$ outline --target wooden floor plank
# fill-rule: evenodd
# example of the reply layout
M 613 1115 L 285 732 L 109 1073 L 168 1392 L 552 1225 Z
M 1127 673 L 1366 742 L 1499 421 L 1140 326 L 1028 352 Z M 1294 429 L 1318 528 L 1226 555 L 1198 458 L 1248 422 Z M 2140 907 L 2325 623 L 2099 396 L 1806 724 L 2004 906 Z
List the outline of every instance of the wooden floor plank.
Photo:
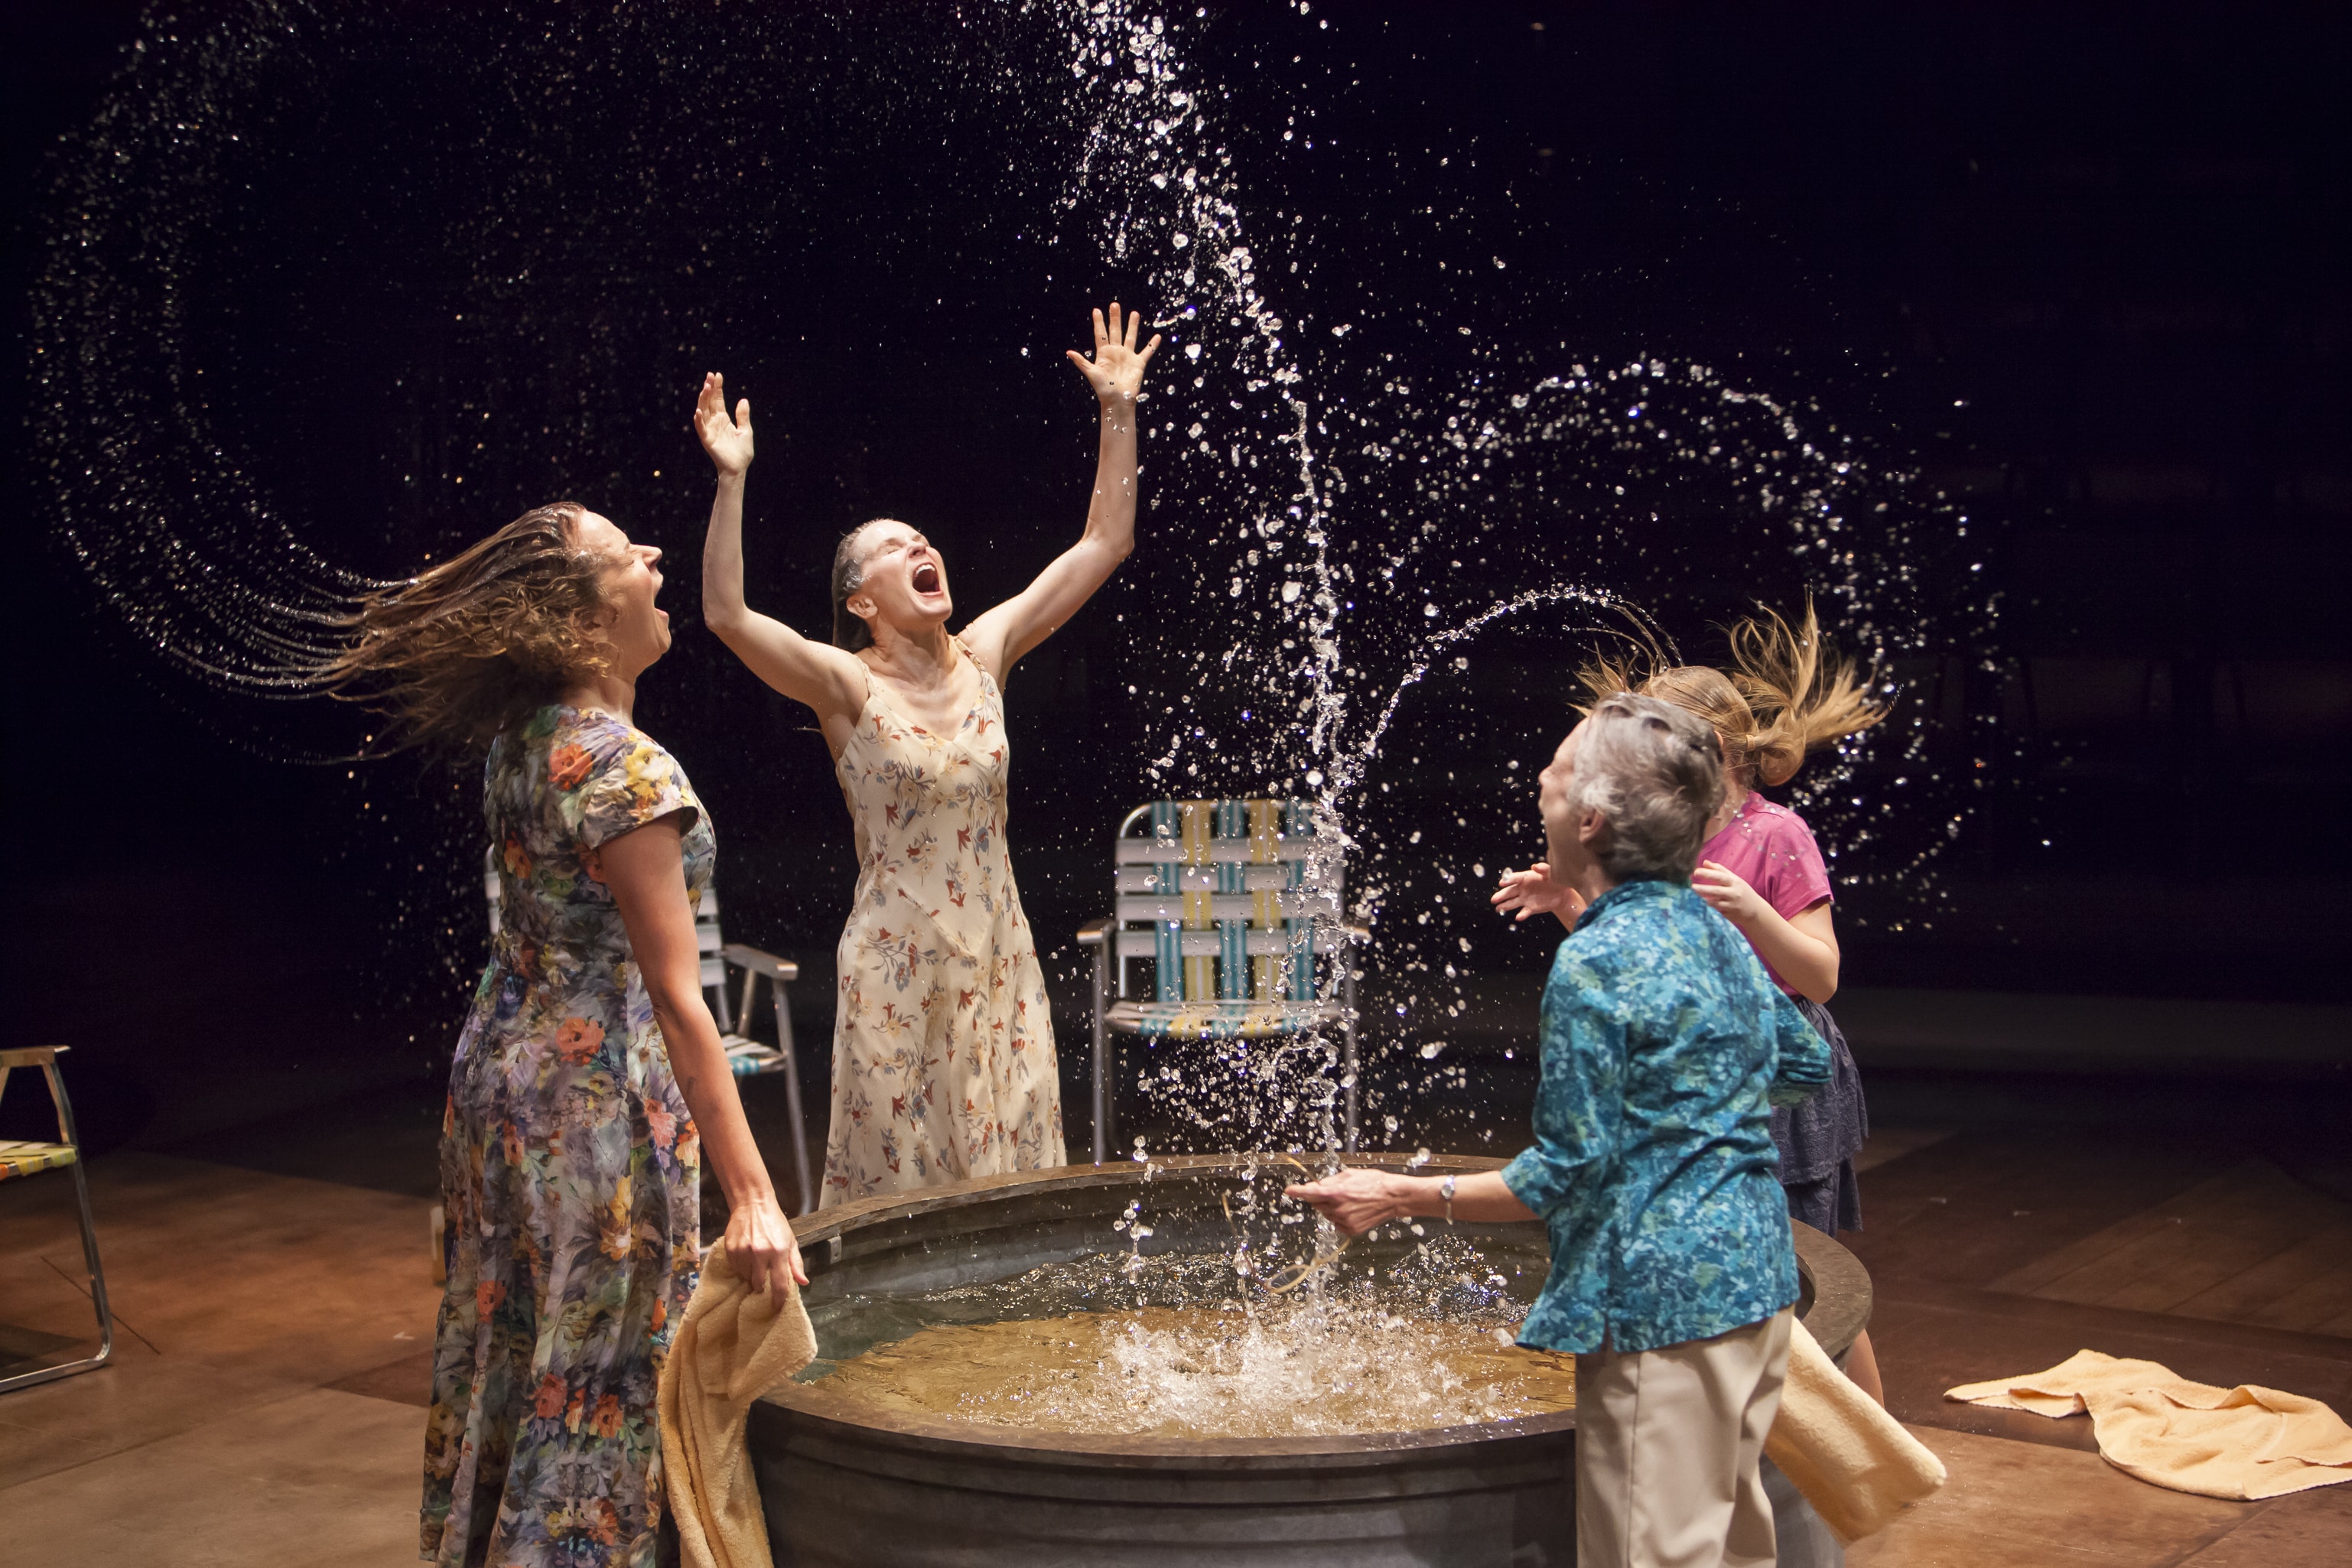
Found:
M 2343 1332 L 2342 1329 L 2328 1329 L 2325 1325 L 2352 1319 L 2352 1261 L 2344 1261 L 2326 1273 L 2283 1295 L 2273 1303 L 2251 1315 L 2247 1321 L 2265 1326 L 2283 1328 L 2303 1332 Z
M 1996 1290 L 2022 1295 L 2038 1294 L 2050 1284 L 2095 1264 L 2175 1223 L 2169 1216 L 2151 1211 L 2127 1219 L 2050 1253 L 2004 1275 L 1990 1287 Z
M 2007 1273 L 1991 1289 L 2082 1305 L 2317 1331 L 2346 1310 L 2335 1271 L 2348 1248 L 2336 1237 L 2352 1235 L 2352 1206 L 2296 1182 L 2265 1159 L 2247 1161 L 2172 1197 Z
M 2254 1316 L 2306 1285 L 2337 1272 L 2352 1280 L 2352 1222 L 2316 1229 L 2294 1246 L 2170 1308 L 2175 1315 L 2228 1321 L 2270 1321 Z M 2298 1331 L 2315 1331 L 2309 1323 L 2297 1324 Z M 2312 1320 L 2323 1322 L 2329 1313 Z

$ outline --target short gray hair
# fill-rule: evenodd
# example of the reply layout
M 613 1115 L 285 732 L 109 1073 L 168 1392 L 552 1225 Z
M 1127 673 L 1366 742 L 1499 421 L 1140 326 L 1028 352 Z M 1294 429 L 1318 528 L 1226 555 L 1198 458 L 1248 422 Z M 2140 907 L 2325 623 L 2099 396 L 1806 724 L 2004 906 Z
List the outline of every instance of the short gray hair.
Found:
M 1656 698 L 1618 693 L 1597 702 L 1574 734 L 1568 804 L 1572 811 L 1595 810 L 1605 825 L 1594 847 L 1595 858 L 1612 880 L 1685 880 L 1694 870 L 1708 821 L 1723 795 L 1722 752 L 1714 729 L 1695 715 Z

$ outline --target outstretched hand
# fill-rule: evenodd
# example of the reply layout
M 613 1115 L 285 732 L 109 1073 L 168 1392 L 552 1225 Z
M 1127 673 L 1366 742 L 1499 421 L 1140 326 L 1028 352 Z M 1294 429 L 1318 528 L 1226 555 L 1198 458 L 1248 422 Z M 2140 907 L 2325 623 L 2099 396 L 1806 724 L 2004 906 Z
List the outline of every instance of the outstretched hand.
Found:
M 1135 348 L 1141 316 L 1123 316 L 1120 305 L 1115 301 L 1109 305 L 1108 325 L 1102 310 L 1093 311 L 1095 353 L 1091 362 L 1076 351 L 1067 351 L 1067 357 L 1076 365 L 1106 408 L 1120 404 L 1132 405 L 1139 395 L 1144 369 L 1160 343 L 1162 338 L 1156 333 L 1139 352 Z
M 749 399 L 739 400 L 732 420 L 728 416 L 722 374 L 707 374 L 694 411 L 693 425 L 704 447 L 720 476 L 740 476 L 747 469 L 755 451 Z
M 1410 1212 L 1399 1179 L 1383 1171 L 1351 1166 L 1313 1182 L 1288 1185 L 1284 1195 L 1315 1208 L 1344 1234 L 1352 1237 Z
M 1587 902 L 1576 890 L 1550 878 L 1548 862 L 1538 862 L 1524 871 L 1504 870 L 1490 901 L 1498 911 L 1514 912 L 1516 921 L 1523 921 L 1531 916 L 1548 912 L 1557 915 L 1562 922 L 1572 929 Z

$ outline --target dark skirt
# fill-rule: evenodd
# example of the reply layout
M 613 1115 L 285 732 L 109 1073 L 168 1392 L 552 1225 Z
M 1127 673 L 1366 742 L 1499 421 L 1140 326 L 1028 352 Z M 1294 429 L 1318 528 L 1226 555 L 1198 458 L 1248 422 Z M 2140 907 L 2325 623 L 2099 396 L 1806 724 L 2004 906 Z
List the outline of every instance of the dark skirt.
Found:
M 1791 1215 L 1825 1233 L 1863 1229 L 1857 1184 L 1852 1163 L 1868 1136 L 1867 1110 L 1859 1074 L 1845 1038 L 1825 1006 L 1797 996 L 1794 1005 L 1832 1047 L 1831 1081 L 1808 1100 L 1794 1107 L 1775 1107 L 1771 1113 L 1772 1133 L 1780 1159 L 1779 1177 L 1788 1195 Z

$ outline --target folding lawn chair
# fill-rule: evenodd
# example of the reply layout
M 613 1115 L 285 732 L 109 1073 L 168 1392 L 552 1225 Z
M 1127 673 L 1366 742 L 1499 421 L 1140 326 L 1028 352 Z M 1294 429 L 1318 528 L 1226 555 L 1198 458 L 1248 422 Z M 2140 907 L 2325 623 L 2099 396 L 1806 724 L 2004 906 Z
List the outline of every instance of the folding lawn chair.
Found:
M 58 1142 L 0 1140 L 0 1185 L 50 1171 L 70 1170 L 77 1192 L 82 1240 L 91 1297 L 100 1331 L 99 1349 L 92 1356 L 0 1378 L 0 1393 L 45 1383 L 98 1368 L 110 1360 L 112 1344 L 112 1322 L 99 1252 L 86 1173 L 69 1100 L 57 1066 L 57 1056 L 69 1047 L 52 1046 L 0 1050 L 0 1094 L 4 1094 L 10 1073 L 20 1068 L 39 1069 L 47 1080 L 58 1121 Z
M 1274 1037 L 1338 1027 L 1342 1035 L 1346 1149 L 1356 1149 L 1360 1111 L 1355 948 L 1370 932 L 1342 921 L 1342 849 L 1336 835 L 1318 833 L 1308 801 L 1254 800 L 1159 800 L 1129 812 L 1114 836 L 1114 914 L 1082 927 L 1076 940 L 1095 950 L 1092 1031 L 1095 1161 L 1106 1159 L 1111 1121 L 1111 1035 L 1164 1038 Z M 1129 999 L 1129 965 L 1151 962 L 1154 994 Z M 1337 998 L 1328 996 L 1318 981 L 1318 955 L 1339 964 Z

